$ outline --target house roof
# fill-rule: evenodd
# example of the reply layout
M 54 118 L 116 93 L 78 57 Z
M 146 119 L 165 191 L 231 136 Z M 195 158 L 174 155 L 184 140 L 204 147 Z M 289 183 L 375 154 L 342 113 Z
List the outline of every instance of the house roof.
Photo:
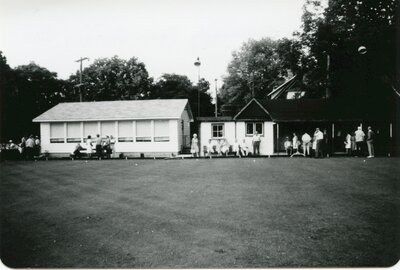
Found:
M 201 122 L 227 122 L 234 121 L 232 117 L 230 116 L 221 116 L 217 117 L 197 117 L 196 119 Z
M 283 94 L 288 92 L 296 82 L 297 74 L 290 79 L 288 80 L 278 87 L 270 92 L 270 93 L 266 96 L 269 97 L 272 99 L 277 99 L 283 95 Z
M 263 105 L 261 105 L 259 101 L 255 99 L 252 99 L 249 103 L 242 108 L 234 117 L 235 120 L 245 120 L 243 121 L 250 120 L 263 120 L 272 121 L 271 116 L 267 110 L 265 109 Z
M 189 104 L 187 99 L 156 99 L 152 100 L 135 100 L 113 101 L 87 102 L 60 103 L 32 120 L 35 122 L 49 122 L 72 121 L 91 121 L 143 119 L 177 119 L 181 118 L 182 113 L 186 107 L 191 121 L 193 118 Z
M 267 110 L 273 120 L 277 122 L 313 121 L 341 121 L 372 120 L 380 120 L 384 119 L 389 120 L 391 116 L 391 112 L 389 104 L 379 104 L 375 101 L 366 101 L 362 102 L 349 99 L 307 99 L 285 100 L 275 99 L 277 100 L 258 100 L 261 105 Z

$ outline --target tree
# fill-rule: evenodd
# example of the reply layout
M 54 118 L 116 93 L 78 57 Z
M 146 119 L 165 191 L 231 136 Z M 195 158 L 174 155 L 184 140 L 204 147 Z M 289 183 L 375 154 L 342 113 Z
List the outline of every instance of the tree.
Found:
M 293 40 L 285 39 L 275 41 L 269 38 L 264 38 L 260 40 L 250 40 L 242 45 L 241 49 L 232 53 L 233 58 L 228 66 L 228 74 L 223 80 L 224 84 L 220 92 L 221 99 L 226 103 L 244 103 L 249 101 L 252 97 L 259 98 L 265 98 L 268 93 L 285 81 L 290 74 L 299 70 L 299 66 L 300 48 L 299 43 Z
M 7 65 L 5 57 L 1 56 L 1 79 L 2 83 L 1 87 L 2 91 L 2 117 L 1 121 L 2 125 L 2 141 L 9 139 L 19 140 L 22 136 L 26 136 L 32 134 L 39 134 L 38 126 L 32 123 L 32 119 L 60 102 L 65 101 L 65 92 L 68 88 L 64 81 L 58 79 L 57 74 L 37 65 L 33 62 L 27 65 L 23 65 L 12 69 Z
M 382 92 L 377 90 L 382 88 L 383 77 L 390 78 L 394 81 L 396 67 L 395 63 L 396 39 L 396 10 L 398 6 L 398 0 L 359 1 L 355 0 L 341 0 L 329 1 L 329 6 L 323 6 L 322 1 L 312 0 L 307 0 L 304 9 L 302 31 L 299 35 L 303 45 L 302 69 L 308 89 L 317 96 L 322 97 L 327 83 L 329 83 L 335 97 L 361 96 L 382 96 Z M 358 54 L 357 49 L 361 46 L 367 47 L 368 52 L 365 56 Z M 329 81 L 327 81 L 327 66 L 328 54 L 330 60 Z
M 123 60 L 116 56 L 109 58 L 96 59 L 93 64 L 83 70 L 82 75 L 82 80 L 83 84 L 82 89 L 83 100 L 86 101 L 124 100 L 141 99 L 148 97 L 152 82 L 152 78 L 150 78 L 144 64 L 134 57 L 128 60 Z M 68 99 L 71 99 L 79 100 L 79 72 L 69 78 L 69 82 L 74 86 L 74 90 Z
M 164 74 L 154 85 L 151 91 L 150 98 L 160 98 L 164 99 L 181 98 L 187 98 L 191 107 L 194 117 L 198 117 L 198 89 L 200 92 L 200 116 L 209 116 L 213 114 L 213 106 L 211 102 L 211 97 L 207 92 L 209 89 L 209 82 L 204 79 L 205 78 L 200 79 L 199 84 L 194 86 L 187 76 L 174 74 Z

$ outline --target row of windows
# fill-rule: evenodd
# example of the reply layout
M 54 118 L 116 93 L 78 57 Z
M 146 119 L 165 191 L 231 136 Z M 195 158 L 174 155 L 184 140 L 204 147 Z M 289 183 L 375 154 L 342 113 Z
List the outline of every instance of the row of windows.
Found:
M 257 131 L 259 135 L 263 136 L 263 123 L 261 122 L 247 122 L 245 123 L 246 127 L 246 136 L 253 136 L 255 133 Z M 224 124 L 222 123 L 211 124 L 212 128 L 212 138 L 221 138 L 225 137 Z
M 50 123 L 50 143 L 73 143 L 86 142 L 86 138 L 90 135 L 94 139 L 99 132 L 104 139 L 107 136 L 112 136 L 116 138 L 116 129 L 115 122 L 111 121 L 106 122 L 83 122 L 55 123 Z M 153 131 L 151 121 L 146 121 L 142 120 L 140 121 L 118 121 L 117 127 L 118 135 L 118 142 L 152 142 L 152 138 L 154 142 L 169 142 L 169 120 L 154 120 L 154 127 Z

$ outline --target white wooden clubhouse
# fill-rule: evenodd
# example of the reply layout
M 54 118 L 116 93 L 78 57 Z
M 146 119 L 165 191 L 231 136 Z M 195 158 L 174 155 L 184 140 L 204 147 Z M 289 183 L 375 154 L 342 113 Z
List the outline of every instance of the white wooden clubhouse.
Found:
M 98 133 L 103 138 L 112 135 L 115 139 L 115 151 L 117 155 L 121 153 L 127 156 L 137 157 L 142 155 L 147 156 L 171 156 L 171 154 L 177 154 L 185 147 L 190 146 L 190 122 L 193 122 L 193 116 L 187 99 L 156 99 L 150 100 L 111 101 L 89 102 L 60 103 L 32 120 L 40 124 L 41 146 L 41 153 L 47 152 L 51 156 L 67 156 L 72 152 L 77 143 L 84 143 L 89 134 L 94 139 Z

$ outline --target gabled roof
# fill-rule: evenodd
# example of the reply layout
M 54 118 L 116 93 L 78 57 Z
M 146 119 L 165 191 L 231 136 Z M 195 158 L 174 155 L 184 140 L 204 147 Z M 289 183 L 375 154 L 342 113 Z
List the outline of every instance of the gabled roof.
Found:
M 187 99 L 155 99 L 153 100 L 137 100 L 115 101 L 85 102 L 61 103 L 57 105 L 35 118 L 33 122 L 88 121 L 121 120 L 148 119 L 179 119 L 185 109 L 187 109 L 190 119 L 193 120 L 193 118 L 189 104 Z
M 275 89 L 270 92 L 267 96 L 268 97 L 269 97 L 272 99 L 277 99 L 293 87 L 296 82 L 297 74 L 290 79 Z
M 236 120 L 272 120 L 270 115 L 263 105 L 261 105 L 259 101 L 253 98 L 250 102 L 243 107 L 234 117 L 233 119 Z

